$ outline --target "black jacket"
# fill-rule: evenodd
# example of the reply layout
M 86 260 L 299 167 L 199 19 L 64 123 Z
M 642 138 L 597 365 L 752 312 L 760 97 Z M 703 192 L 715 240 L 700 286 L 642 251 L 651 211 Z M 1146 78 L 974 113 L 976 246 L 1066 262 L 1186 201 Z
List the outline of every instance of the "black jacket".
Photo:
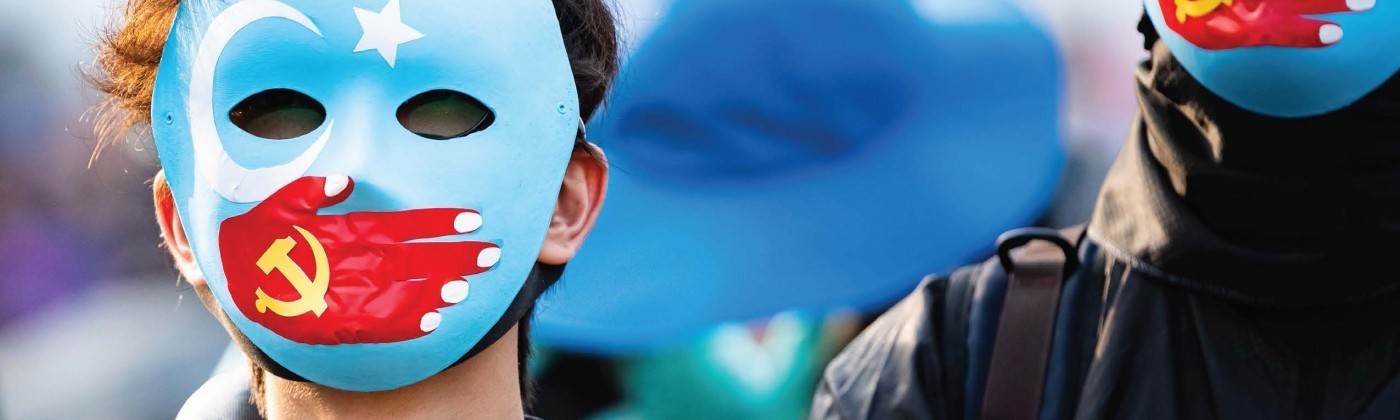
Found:
M 1063 419 L 1400 419 L 1400 231 L 1400 82 L 1395 79 L 1359 102 L 1333 114 L 1301 119 L 1276 119 L 1253 114 L 1220 100 L 1193 80 L 1158 42 L 1138 73 L 1140 115 L 1104 185 L 1086 236 L 1078 242 L 1081 265 L 1062 290 L 1040 417 Z M 813 418 L 978 419 L 990 350 L 1007 277 L 995 260 L 942 276 L 934 276 L 863 332 L 829 367 L 815 399 Z

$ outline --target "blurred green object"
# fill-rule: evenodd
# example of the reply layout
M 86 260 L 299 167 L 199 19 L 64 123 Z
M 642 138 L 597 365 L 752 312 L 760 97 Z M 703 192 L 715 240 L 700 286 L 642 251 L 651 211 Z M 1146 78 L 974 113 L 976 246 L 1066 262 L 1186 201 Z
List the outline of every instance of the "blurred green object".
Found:
M 805 417 L 817 382 L 827 361 L 847 338 L 826 328 L 822 319 L 786 312 L 760 323 L 746 324 L 725 324 L 714 329 L 693 345 L 619 360 L 618 366 L 626 397 L 622 404 L 595 417 L 602 420 L 639 419 L 797 419 Z

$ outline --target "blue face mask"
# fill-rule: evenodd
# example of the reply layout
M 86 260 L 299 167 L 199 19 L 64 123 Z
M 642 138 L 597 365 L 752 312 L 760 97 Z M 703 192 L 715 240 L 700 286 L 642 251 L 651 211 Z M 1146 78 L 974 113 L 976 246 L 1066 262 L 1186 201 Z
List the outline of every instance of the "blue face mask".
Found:
M 390 390 L 420 381 L 462 360 L 470 349 L 483 347 L 510 328 L 543 288 L 530 283 L 579 125 L 577 94 L 552 3 L 547 0 L 287 0 L 183 1 L 168 39 L 156 83 L 152 113 L 157 148 L 193 253 L 214 297 L 236 332 L 280 372 L 346 391 Z
M 1383 84 L 1400 69 L 1400 3 L 1370 0 L 1145 0 L 1148 15 L 1161 37 L 1178 61 L 1202 84 L 1219 96 L 1247 110 L 1274 117 L 1308 117 L 1331 112 L 1348 106 Z

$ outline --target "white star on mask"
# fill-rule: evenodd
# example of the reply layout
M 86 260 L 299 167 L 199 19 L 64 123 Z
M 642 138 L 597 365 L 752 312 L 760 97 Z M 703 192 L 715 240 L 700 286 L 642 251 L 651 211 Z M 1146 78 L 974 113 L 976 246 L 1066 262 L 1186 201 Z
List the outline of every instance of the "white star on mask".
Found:
M 392 69 L 395 65 L 398 46 L 402 44 L 425 37 L 422 33 L 403 23 L 400 14 L 399 0 L 389 0 L 388 4 L 378 13 L 355 7 L 354 11 L 364 33 L 354 51 L 356 53 L 373 49 L 378 51 Z

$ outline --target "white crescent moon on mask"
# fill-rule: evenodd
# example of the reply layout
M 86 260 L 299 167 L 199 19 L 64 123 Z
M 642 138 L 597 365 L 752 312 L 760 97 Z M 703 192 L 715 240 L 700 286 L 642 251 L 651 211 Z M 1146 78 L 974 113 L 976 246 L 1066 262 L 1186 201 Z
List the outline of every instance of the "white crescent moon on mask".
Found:
M 319 36 L 324 37 L 308 17 L 289 5 L 273 0 L 245 0 L 228 7 L 209 25 L 201 42 L 193 66 L 189 91 L 188 114 L 197 169 L 221 197 L 236 203 L 254 202 L 264 200 L 278 189 L 303 175 L 320 154 L 332 131 L 334 120 L 328 120 L 320 137 L 298 156 L 285 164 L 259 168 L 246 168 L 237 163 L 228 155 L 215 124 L 216 115 L 213 108 L 213 91 L 215 68 L 223 51 L 234 36 L 245 27 L 261 19 L 281 18 L 296 22 Z

